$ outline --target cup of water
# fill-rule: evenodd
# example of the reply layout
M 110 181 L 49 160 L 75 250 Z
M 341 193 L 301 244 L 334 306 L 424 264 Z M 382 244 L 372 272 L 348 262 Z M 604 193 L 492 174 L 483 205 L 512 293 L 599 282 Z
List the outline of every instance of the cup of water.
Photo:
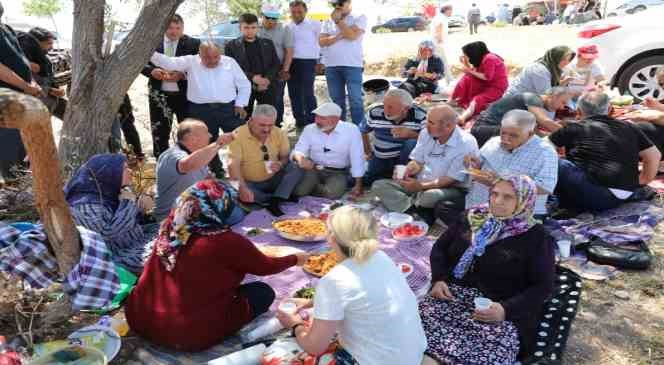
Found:
M 491 305 L 492 301 L 490 299 L 483 297 L 476 297 L 474 300 L 475 309 L 479 311 L 484 311 L 489 309 Z
M 561 259 L 565 259 L 570 257 L 571 245 L 571 241 L 569 240 L 558 240 L 557 243 Z

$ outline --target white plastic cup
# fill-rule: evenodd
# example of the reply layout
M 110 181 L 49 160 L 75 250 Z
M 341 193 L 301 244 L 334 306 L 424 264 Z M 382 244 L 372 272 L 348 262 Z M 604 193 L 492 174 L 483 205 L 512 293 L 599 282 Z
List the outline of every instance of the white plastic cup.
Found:
M 271 169 L 272 163 L 272 161 L 265 161 L 264 164 L 265 164 L 265 168 L 267 173 L 270 174 L 272 173 L 272 167 Z
M 562 258 L 569 258 L 571 249 L 571 241 L 569 240 L 558 240 L 557 243 L 561 259 Z
M 482 297 L 478 297 L 474 299 L 474 301 L 475 309 L 479 311 L 484 311 L 489 309 L 491 305 L 492 301 L 490 299 Z
M 288 300 L 287 300 L 279 304 L 278 310 L 284 313 L 291 314 L 291 315 L 296 313 L 297 311 L 297 306 L 295 302 Z
M 407 167 L 406 165 L 396 165 L 395 168 L 395 174 L 397 179 L 402 180 L 405 178 L 406 171 Z

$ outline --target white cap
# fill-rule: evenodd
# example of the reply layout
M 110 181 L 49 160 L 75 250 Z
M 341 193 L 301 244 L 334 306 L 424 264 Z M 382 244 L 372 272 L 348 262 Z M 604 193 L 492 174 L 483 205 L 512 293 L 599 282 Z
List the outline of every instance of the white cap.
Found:
M 280 17 L 281 13 L 279 6 L 274 4 L 266 3 L 264 4 L 263 4 L 261 8 L 261 12 L 264 16 L 277 19 Z
M 322 104 L 312 111 L 312 113 L 323 117 L 335 116 L 340 117 L 342 113 L 342 109 L 336 104 L 332 102 L 328 102 Z

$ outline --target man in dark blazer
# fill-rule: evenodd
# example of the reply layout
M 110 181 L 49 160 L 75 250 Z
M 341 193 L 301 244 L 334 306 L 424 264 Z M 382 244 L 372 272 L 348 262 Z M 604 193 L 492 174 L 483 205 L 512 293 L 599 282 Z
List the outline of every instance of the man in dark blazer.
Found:
M 149 103 L 151 126 L 153 142 L 153 153 L 156 158 L 164 151 L 169 148 L 169 143 L 172 125 L 173 113 L 177 117 L 178 123 L 186 117 L 187 103 L 187 84 L 186 75 L 180 72 L 165 70 L 149 62 L 143 69 L 142 74 L 149 78 Z M 156 52 L 172 57 L 198 54 L 200 44 L 200 40 L 184 35 L 184 24 L 181 15 L 175 14 L 172 18 L 163 40 L 157 48 Z
M 234 58 L 252 84 L 252 91 L 247 110 L 248 117 L 252 114 L 254 103 L 262 104 L 275 105 L 275 88 L 281 63 L 279 59 L 273 42 L 268 39 L 257 37 L 258 29 L 258 19 L 256 15 L 252 14 L 244 14 L 239 17 L 240 29 L 242 36 L 229 42 L 225 45 L 225 55 Z

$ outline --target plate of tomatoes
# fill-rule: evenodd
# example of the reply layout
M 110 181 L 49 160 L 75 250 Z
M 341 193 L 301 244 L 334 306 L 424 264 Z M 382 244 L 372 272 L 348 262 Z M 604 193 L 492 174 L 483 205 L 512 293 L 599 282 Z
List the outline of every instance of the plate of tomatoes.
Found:
M 409 263 L 401 262 L 403 263 L 398 263 L 397 266 L 401 272 L 404 276 L 404 277 L 408 277 L 413 271 L 414 270 L 412 265 L 408 264 Z
M 403 224 L 392 230 L 392 235 L 394 239 L 401 241 L 417 239 L 422 237 L 426 235 L 429 227 L 426 223 L 419 221 L 412 222 Z

